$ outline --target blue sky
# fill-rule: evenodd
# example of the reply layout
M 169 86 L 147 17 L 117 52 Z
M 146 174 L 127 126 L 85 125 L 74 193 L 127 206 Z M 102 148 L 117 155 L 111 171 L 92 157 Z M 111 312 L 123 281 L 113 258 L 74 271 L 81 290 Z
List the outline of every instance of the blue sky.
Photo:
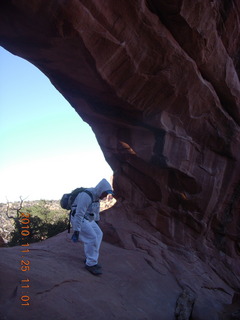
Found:
M 109 181 L 113 171 L 106 162 L 90 126 L 82 120 L 72 107 L 56 89 L 42 72 L 29 62 L 8 52 L 0 46 L 0 148 L 1 152 L 0 163 L 0 202 L 17 201 L 22 197 L 27 200 L 50 199 L 60 199 L 63 193 L 69 192 L 74 188 L 82 186 L 90 187 L 95 186 L 103 177 Z

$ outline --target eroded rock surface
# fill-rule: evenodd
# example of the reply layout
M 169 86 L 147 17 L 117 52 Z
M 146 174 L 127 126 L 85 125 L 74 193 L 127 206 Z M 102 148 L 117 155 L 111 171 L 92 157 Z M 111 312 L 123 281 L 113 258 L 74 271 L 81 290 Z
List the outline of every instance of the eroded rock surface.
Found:
M 234 293 L 239 291 L 240 285 L 239 257 L 240 253 L 240 168 L 239 135 L 240 113 L 240 1 L 215 0 L 133 1 L 90 0 L 8 1 L 0 2 L 0 44 L 8 50 L 30 61 L 46 74 L 54 85 L 72 105 L 82 118 L 92 126 L 106 159 L 114 171 L 114 187 L 118 197 L 118 203 L 104 218 L 105 239 L 128 250 L 143 251 L 149 254 L 148 264 L 158 271 L 161 261 L 166 260 L 179 281 L 178 296 L 186 285 L 197 294 L 204 291 L 200 299 L 196 298 L 192 313 L 192 319 L 217 319 L 224 304 L 230 304 Z M 195 267 L 199 272 L 199 283 L 196 279 Z M 216 298 L 219 292 L 223 295 L 221 299 Z M 213 280 L 212 272 L 218 277 Z M 161 245 L 167 249 L 162 251 Z M 186 260 L 181 260 L 182 254 Z M 207 273 L 201 271 L 207 268 Z
M 100 262 L 103 268 L 103 274 L 99 277 L 93 276 L 84 267 L 84 255 L 82 243 L 73 244 L 70 239 L 71 235 L 65 232 L 40 243 L 29 244 L 29 252 L 23 252 L 24 247 L 1 248 L 0 279 L 1 290 L 0 301 L 0 320 L 34 319 L 39 320 L 49 319 L 68 320 L 75 318 L 100 320 L 115 319 L 119 320 L 126 319 L 150 320 L 155 319 L 167 320 L 176 319 L 188 319 L 192 309 L 195 316 L 191 319 L 217 319 L 218 313 L 223 311 L 223 302 L 231 303 L 232 289 L 208 266 L 192 252 L 180 251 L 163 244 L 152 236 L 146 242 L 146 236 L 138 226 L 132 231 L 138 248 L 123 249 L 103 241 Z M 192 292 L 189 296 L 189 286 L 198 293 L 196 298 Z M 22 271 L 28 267 L 28 271 Z M 29 301 L 29 306 L 25 305 Z

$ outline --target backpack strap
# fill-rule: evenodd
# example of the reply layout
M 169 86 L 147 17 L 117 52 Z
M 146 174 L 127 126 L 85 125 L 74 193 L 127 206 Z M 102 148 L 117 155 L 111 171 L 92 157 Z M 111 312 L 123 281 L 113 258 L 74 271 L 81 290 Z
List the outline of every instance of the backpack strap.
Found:
M 68 233 L 70 233 L 71 225 L 71 219 L 72 209 L 69 213 L 68 226 Z
M 90 196 L 90 197 L 92 201 L 93 203 L 94 201 L 93 200 L 93 196 L 91 192 L 87 190 L 82 191 L 86 193 Z

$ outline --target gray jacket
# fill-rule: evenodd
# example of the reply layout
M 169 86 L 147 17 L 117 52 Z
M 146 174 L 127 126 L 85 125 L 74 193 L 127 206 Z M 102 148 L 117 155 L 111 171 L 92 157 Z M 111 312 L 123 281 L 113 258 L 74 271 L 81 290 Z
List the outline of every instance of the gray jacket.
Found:
M 72 226 L 74 231 L 81 231 L 81 229 L 82 223 L 84 218 L 91 221 L 96 220 L 94 221 L 99 221 L 100 219 L 99 215 L 100 209 L 100 205 L 99 198 L 102 194 L 104 192 L 109 190 L 113 190 L 110 184 L 106 179 L 102 179 L 97 185 L 95 188 L 87 188 L 87 190 L 92 193 L 93 198 L 93 202 L 91 198 L 87 193 L 83 192 L 79 193 L 74 202 L 72 206 L 72 207 L 76 207 L 76 211 L 75 215 L 71 219 Z

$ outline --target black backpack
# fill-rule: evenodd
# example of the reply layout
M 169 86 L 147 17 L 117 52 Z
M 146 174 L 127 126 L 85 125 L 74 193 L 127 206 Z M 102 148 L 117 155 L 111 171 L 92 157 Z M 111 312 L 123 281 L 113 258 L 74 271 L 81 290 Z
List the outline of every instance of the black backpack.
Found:
M 93 202 L 93 197 L 91 192 L 82 187 L 75 189 L 70 193 L 66 194 L 65 193 L 62 197 L 60 201 L 60 204 L 63 209 L 70 210 L 69 216 L 68 229 L 68 233 L 70 233 L 70 228 L 71 216 L 74 216 L 76 208 L 75 205 L 73 208 L 72 205 L 73 203 L 79 193 L 84 192 L 88 194 Z

